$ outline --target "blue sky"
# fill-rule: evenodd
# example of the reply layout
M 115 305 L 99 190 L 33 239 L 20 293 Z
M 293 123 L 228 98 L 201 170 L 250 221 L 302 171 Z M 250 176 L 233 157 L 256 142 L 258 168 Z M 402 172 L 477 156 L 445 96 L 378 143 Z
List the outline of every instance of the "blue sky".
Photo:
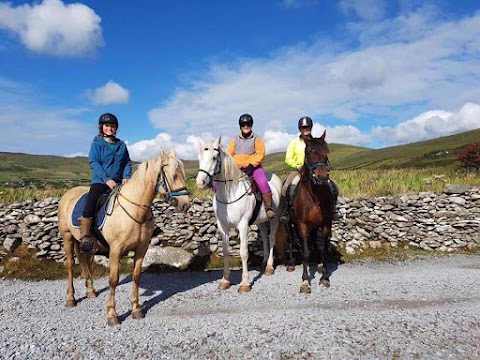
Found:
M 254 131 L 264 139 L 268 153 L 284 151 L 290 139 L 297 136 L 297 120 L 306 114 L 314 119 L 314 135 L 318 136 L 326 129 L 328 142 L 379 148 L 429 139 L 480 128 L 480 2 L 476 0 L 439 0 L 433 1 L 401 0 L 362 0 L 162 1 L 158 0 L 126 1 L 78 1 L 43 0 L 0 2 L 0 151 L 67 156 L 86 155 L 97 128 L 98 116 L 104 112 L 116 113 L 120 123 L 119 137 L 127 142 L 132 159 L 140 161 L 155 157 L 160 150 L 175 150 L 182 159 L 197 159 L 199 138 L 206 140 L 222 135 L 223 144 L 238 133 L 238 116 L 249 112 L 254 118 Z

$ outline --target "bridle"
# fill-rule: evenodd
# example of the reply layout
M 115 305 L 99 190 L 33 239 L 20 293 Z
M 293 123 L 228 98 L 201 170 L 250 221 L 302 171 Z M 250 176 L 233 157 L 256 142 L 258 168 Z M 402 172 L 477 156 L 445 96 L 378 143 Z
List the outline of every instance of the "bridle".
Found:
M 165 200 L 172 206 L 178 206 L 178 200 L 174 197 L 189 195 L 188 189 L 184 187 L 173 189 L 166 179 L 167 178 L 164 172 L 164 167 L 168 165 L 161 163 L 155 186 L 155 193 L 158 193 L 161 187 L 165 193 Z M 118 196 L 120 196 L 127 201 L 132 204 L 146 211 L 152 210 L 150 205 L 139 204 L 129 199 L 123 194 L 121 192 L 121 187 L 119 187 L 114 202 L 118 200 Z M 134 218 L 120 202 L 118 202 L 119 205 L 128 216 L 135 222 L 144 226 L 153 219 L 153 212 L 151 212 L 150 217 L 144 221 L 140 221 Z
M 216 175 L 220 174 L 221 170 L 221 158 L 219 148 L 215 148 L 212 150 L 217 152 L 219 156 L 217 157 L 213 174 L 211 174 L 207 171 L 202 169 L 199 169 L 199 173 L 202 172 L 206 174 L 208 178 L 208 182 L 206 186 L 211 187 L 213 186 L 213 181 L 222 182 L 222 181 L 214 179 Z
M 314 185 L 327 185 L 330 181 L 329 175 L 330 171 L 329 165 L 330 163 L 327 156 L 325 156 L 325 160 L 323 161 L 318 161 L 311 165 L 307 163 L 309 162 L 305 158 L 305 165 L 307 166 L 309 174 L 309 177 L 312 181 Z M 326 169 L 327 175 L 328 176 L 323 176 L 315 174 L 315 169 L 319 167 L 323 167 Z
M 218 156 L 217 156 L 214 170 L 212 175 L 207 171 L 203 169 L 199 169 L 199 173 L 201 172 L 205 173 L 208 177 L 208 181 L 207 186 L 209 187 L 213 187 L 213 182 L 218 182 L 223 183 L 232 182 L 234 179 L 224 179 L 222 180 L 214 178 L 221 173 L 221 168 L 222 164 L 219 147 L 212 150 L 218 152 Z M 245 193 L 238 198 L 232 201 L 222 201 L 215 195 L 215 200 L 220 203 L 225 204 L 230 204 L 234 203 L 238 201 L 248 194 L 248 195 L 252 194 L 252 187 L 250 183 L 250 187 L 246 189 Z M 248 177 L 245 173 L 240 178 Z

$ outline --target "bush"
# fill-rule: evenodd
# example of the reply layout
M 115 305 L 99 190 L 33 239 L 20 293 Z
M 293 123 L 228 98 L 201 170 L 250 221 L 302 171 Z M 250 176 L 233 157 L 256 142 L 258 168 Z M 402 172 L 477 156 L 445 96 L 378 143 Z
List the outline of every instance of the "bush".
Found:
M 480 142 L 475 142 L 477 143 L 472 143 L 466 146 L 459 151 L 457 155 L 460 162 L 469 167 L 473 167 L 480 168 Z

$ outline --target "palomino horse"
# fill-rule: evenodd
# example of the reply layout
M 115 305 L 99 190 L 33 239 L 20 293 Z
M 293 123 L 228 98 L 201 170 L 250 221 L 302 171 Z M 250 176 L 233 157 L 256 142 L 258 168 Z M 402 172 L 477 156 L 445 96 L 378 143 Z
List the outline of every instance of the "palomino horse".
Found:
M 142 263 L 154 229 L 154 220 L 151 206 L 157 192 L 164 194 L 179 211 L 186 211 L 190 205 L 189 194 L 186 188 L 183 164 L 176 156 L 174 152 L 167 154 L 162 151 L 158 158 L 141 163 L 132 178 L 116 192 L 112 200 L 115 204 L 109 210 L 104 224 L 101 230 L 101 234 L 108 244 L 108 249 L 97 241 L 98 250 L 109 253 L 109 282 L 110 292 L 107 307 L 107 319 L 109 325 L 115 325 L 120 323 L 116 310 L 115 297 L 115 292 L 119 279 L 119 268 L 121 255 L 129 251 L 134 251 L 133 287 L 131 299 L 132 313 L 132 318 L 143 318 L 144 314 L 139 304 L 139 285 Z M 58 221 L 59 231 L 63 239 L 67 262 L 68 283 L 66 303 L 66 307 L 72 307 L 76 305 L 73 283 L 74 249 L 82 270 L 82 275 L 86 278 L 87 298 L 97 297 L 94 289 L 91 269 L 94 251 L 86 255 L 80 251 L 78 239 L 80 235 L 80 229 L 72 226 L 72 213 L 75 205 L 81 196 L 88 192 L 88 187 L 83 186 L 72 188 L 61 198 L 58 209 Z
M 251 285 L 249 281 L 248 264 L 248 254 L 247 232 L 257 205 L 256 198 L 249 178 L 236 165 L 233 159 L 220 145 L 221 137 L 216 140 L 201 144 L 199 156 L 199 170 L 196 180 L 196 184 L 199 189 L 203 189 L 216 182 L 216 190 L 213 201 L 213 206 L 217 221 L 217 227 L 222 236 L 224 264 L 223 277 L 219 285 L 219 289 L 228 289 L 230 285 L 229 229 L 234 228 L 238 229 L 240 241 L 240 253 L 242 264 L 242 280 L 239 287 L 239 292 L 247 292 L 251 290 Z M 275 238 L 279 223 L 278 217 L 269 220 L 263 206 L 259 207 L 258 214 L 252 223 L 258 225 L 263 242 L 264 254 L 265 276 L 274 274 L 273 261 L 273 250 L 275 243 Z M 273 209 L 279 214 L 280 194 L 282 183 L 278 176 L 272 173 L 269 183 L 272 192 Z M 268 236 L 267 221 L 270 221 L 270 233 Z
M 325 141 L 326 130 L 320 138 L 316 138 L 309 136 L 301 138 L 306 142 L 305 155 L 305 162 L 300 172 L 301 180 L 297 186 L 292 205 L 289 210 L 290 259 L 292 255 L 292 242 L 294 238 L 293 231 L 297 232 L 301 240 L 302 258 L 303 268 L 302 283 L 300 287 L 300 292 L 305 293 L 311 292 L 308 270 L 308 265 L 310 256 L 309 243 L 309 235 L 314 232 L 316 237 L 316 229 L 321 229 L 323 237 L 322 262 L 321 264 L 317 258 L 317 271 L 323 274 L 319 282 L 328 288 L 330 286 L 329 275 L 327 271 L 327 254 L 331 233 L 334 205 L 329 186 L 330 179 L 329 174 L 329 163 L 327 155 L 329 153 L 329 149 Z

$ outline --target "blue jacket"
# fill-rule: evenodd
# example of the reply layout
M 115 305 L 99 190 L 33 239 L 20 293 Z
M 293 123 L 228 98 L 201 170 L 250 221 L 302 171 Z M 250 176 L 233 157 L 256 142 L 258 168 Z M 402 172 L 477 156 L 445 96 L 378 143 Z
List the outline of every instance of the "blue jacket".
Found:
M 89 164 L 92 171 L 92 183 L 105 183 L 111 179 L 113 179 L 117 184 L 121 184 L 122 179 L 128 179 L 131 177 L 132 165 L 126 144 L 122 141 L 116 138 L 115 149 L 113 150 L 101 135 L 94 138 L 89 153 Z

